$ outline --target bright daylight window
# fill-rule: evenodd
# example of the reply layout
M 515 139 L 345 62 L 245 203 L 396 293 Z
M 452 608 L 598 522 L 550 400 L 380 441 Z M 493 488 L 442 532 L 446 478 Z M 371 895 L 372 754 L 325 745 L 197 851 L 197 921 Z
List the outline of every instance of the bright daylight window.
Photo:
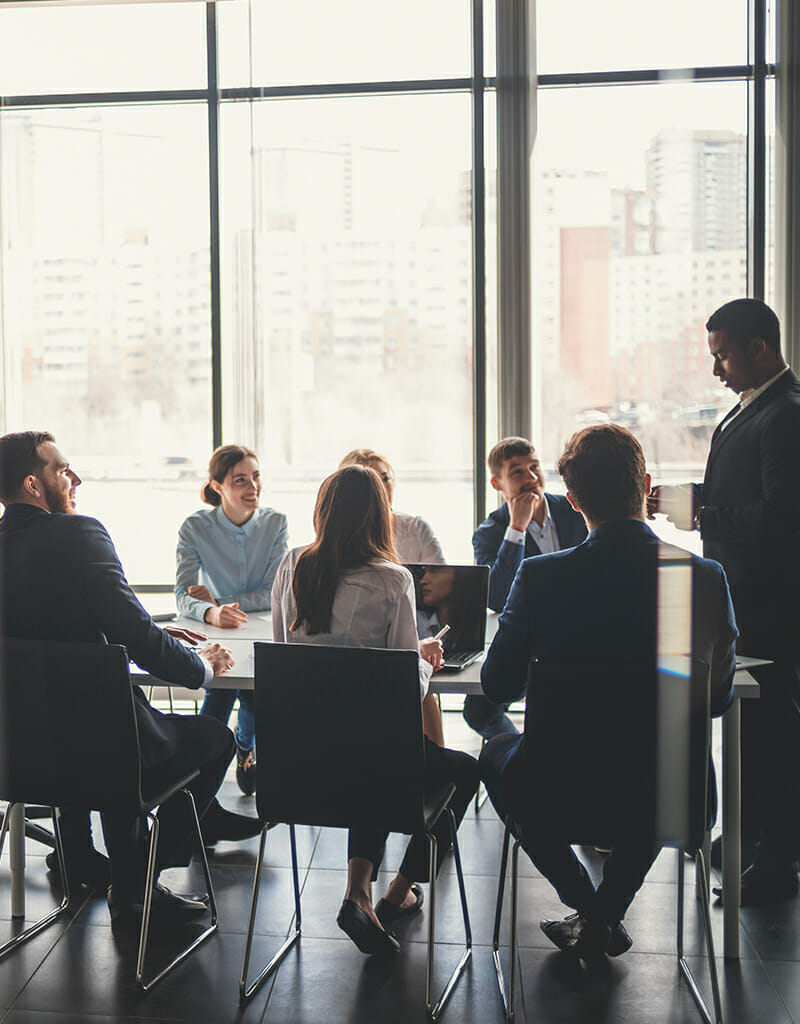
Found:
M 429 519 L 451 561 L 470 560 L 473 523 L 473 202 L 470 3 L 465 0 L 389 5 L 357 0 L 335 5 L 316 0 L 276 6 L 264 0 L 228 0 L 213 7 L 185 2 L 0 9 L 0 429 L 50 428 L 84 478 L 79 509 L 106 522 L 134 583 L 171 583 L 177 526 L 195 507 L 213 438 L 255 446 L 265 473 L 264 501 L 287 514 L 294 545 L 310 538 L 313 500 L 320 481 L 352 446 L 373 446 L 395 464 L 397 508 Z M 687 479 L 701 468 L 712 424 L 730 401 L 709 372 L 703 323 L 714 307 L 746 290 L 747 109 L 746 0 L 676 0 L 668 5 L 537 0 L 538 130 L 531 169 L 534 386 L 534 438 L 551 468 L 567 436 L 580 424 L 616 420 L 635 430 L 659 479 Z M 485 92 L 487 392 L 487 442 L 496 439 L 495 99 L 493 78 Z M 716 66 L 740 69 L 715 81 L 633 83 L 637 70 Z M 205 28 L 216 19 L 218 81 L 209 83 Z M 495 5 L 484 5 L 486 47 L 493 47 Z M 494 55 L 486 53 L 486 75 L 494 75 Z M 220 293 L 210 284 L 219 265 Z

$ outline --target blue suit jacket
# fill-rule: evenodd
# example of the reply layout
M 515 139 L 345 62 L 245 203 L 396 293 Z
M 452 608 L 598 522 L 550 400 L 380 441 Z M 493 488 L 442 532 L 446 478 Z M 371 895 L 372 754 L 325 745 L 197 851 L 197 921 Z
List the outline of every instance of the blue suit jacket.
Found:
M 579 547 L 524 560 L 517 574 L 481 672 L 483 692 L 497 704 L 518 699 L 525 690 L 529 662 L 535 660 L 554 662 L 656 661 L 657 615 L 657 570 L 659 555 L 689 557 L 692 567 L 692 655 L 711 665 L 711 710 L 714 715 L 722 714 L 733 698 L 732 682 L 735 669 L 735 643 L 738 635 L 725 574 L 718 564 L 661 543 L 644 521 L 622 520 L 599 525 Z M 509 749 L 504 769 L 516 774 L 515 761 L 524 755 L 524 736 Z
M 199 657 L 153 623 L 129 586 L 109 535 L 100 522 L 84 516 L 50 513 L 26 504 L 10 504 L 0 522 L 0 636 L 68 642 L 106 642 L 125 646 L 131 659 L 160 678 L 198 688 L 205 678 L 205 666 Z M 173 721 L 150 707 L 138 685 L 134 691 L 143 765 L 156 766 L 174 753 Z
M 499 613 L 504 606 L 519 566 L 523 559 L 542 554 L 539 547 L 527 531 L 525 536 L 524 554 L 522 545 L 505 541 L 504 536 L 510 520 L 507 502 L 502 505 L 477 527 L 472 539 L 476 564 L 490 566 L 488 606 Z M 549 509 L 557 531 L 561 550 L 580 544 L 586 538 L 587 530 L 583 517 L 572 508 L 565 497 L 546 493 Z

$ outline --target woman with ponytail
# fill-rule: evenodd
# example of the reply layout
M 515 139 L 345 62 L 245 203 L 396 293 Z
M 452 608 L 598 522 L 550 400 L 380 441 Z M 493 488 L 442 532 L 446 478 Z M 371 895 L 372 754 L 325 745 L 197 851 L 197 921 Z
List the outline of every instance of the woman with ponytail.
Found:
M 207 481 L 201 489 L 201 497 L 212 509 L 198 511 L 185 520 L 179 531 L 175 595 L 179 614 L 219 627 L 235 629 L 247 621 L 247 612 L 270 610 L 272 585 L 277 568 L 288 547 L 286 517 L 270 508 L 259 507 L 261 477 L 258 459 L 253 451 L 243 446 L 228 444 L 215 449 L 210 460 Z M 226 723 L 238 695 L 239 710 L 236 734 L 237 756 L 237 783 L 244 794 L 254 793 L 256 776 L 254 738 L 253 691 L 226 689 L 208 689 L 201 712 Z

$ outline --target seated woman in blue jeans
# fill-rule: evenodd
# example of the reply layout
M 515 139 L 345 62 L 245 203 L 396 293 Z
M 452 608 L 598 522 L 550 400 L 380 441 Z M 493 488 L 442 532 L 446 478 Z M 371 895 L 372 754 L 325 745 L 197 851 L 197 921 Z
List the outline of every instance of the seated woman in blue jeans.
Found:
M 208 479 L 201 491 L 202 499 L 213 508 L 198 511 L 185 520 L 179 531 L 175 595 L 179 614 L 219 627 L 235 629 L 247 621 L 247 612 L 270 610 L 272 585 L 277 568 L 288 547 L 286 517 L 270 508 L 259 507 L 261 476 L 257 456 L 248 448 L 237 445 L 224 445 L 214 450 L 209 464 Z M 254 738 L 253 690 L 208 689 L 201 712 L 226 723 L 238 696 L 239 702 L 238 724 L 235 736 L 237 748 L 237 783 L 244 794 L 254 793 L 256 777 Z
M 441 641 L 431 638 L 418 642 L 415 615 L 414 585 L 410 572 L 397 561 L 389 502 L 380 478 L 372 468 L 353 465 L 339 469 L 321 484 L 314 515 L 316 540 L 306 548 L 289 551 L 278 569 L 272 593 L 273 633 L 275 641 L 416 651 L 419 655 L 420 698 L 424 698 L 432 671 L 441 666 L 443 659 Z M 364 954 L 390 955 L 400 947 L 388 929 L 399 916 L 420 910 L 424 894 L 417 882 L 428 879 L 425 835 L 413 835 L 399 870 L 381 901 L 373 908 L 371 889 L 383 856 L 386 833 L 379 828 L 351 828 L 348 839 L 348 883 L 337 922 Z M 467 754 L 445 748 L 424 737 L 425 783 L 431 790 L 450 782 L 457 787 L 451 806 L 459 824 L 478 784 L 477 762 Z M 439 841 L 437 869 L 451 846 L 446 816 L 442 814 L 433 829 Z

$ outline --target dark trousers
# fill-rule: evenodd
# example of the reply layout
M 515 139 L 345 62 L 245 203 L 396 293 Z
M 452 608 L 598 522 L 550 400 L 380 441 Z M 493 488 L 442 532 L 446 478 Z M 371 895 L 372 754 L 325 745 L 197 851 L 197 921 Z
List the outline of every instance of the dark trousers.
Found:
M 629 836 L 615 844 L 605 862 L 602 881 L 596 890 L 587 872 L 567 842 L 554 840 L 547 836 L 547 823 L 528 819 L 523 797 L 520 793 L 512 756 L 522 741 L 521 736 L 501 735 L 489 741 L 480 753 L 479 766 L 491 800 L 501 818 L 505 821 L 509 814 L 520 824 L 522 846 L 540 872 L 553 884 L 562 902 L 578 911 L 583 917 L 613 926 L 622 919 L 657 855 L 661 847 L 647 834 Z
M 198 814 L 201 818 L 213 800 L 236 749 L 231 730 L 209 716 L 167 715 L 174 740 L 170 757 L 156 765 L 141 765 L 142 792 L 145 799 L 164 791 L 177 781 L 197 770 L 199 774 L 185 786 L 193 794 Z M 133 814 L 106 810 L 101 814 L 105 841 L 111 864 L 112 883 L 117 901 L 135 900 L 141 898 L 146 870 L 146 831 L 143 819 Z M 177 793 L 159 808 L 160 828 L 157 869 L 188 864 L 192 853 L 191 839 L 192 819 L 188 801 L 182 793 Z M 83 808 L 63 807 L 61 820 L 67 863 L 88 849 L 91 843 L 89 812 Z
M 800 667 L 791 660 L 777 658 L 775 664 L 750 670 L 760 686 L 760 699 L 741 701 L 742 801 L 742 833 L 748 839 L 761 840 L 758 858 L 769 869 L 785 868 L 800 855 L 800 792 Z
M 440 747 L 424 736 L 425 764 L 425 790 L 433 792 L 453 782 L 457 789 L 449 805 L 459 826 L 479 783 L 478 763 L 473 757 L 462 752 Z M 362 826 L 350 829 L 348 837 L 348 860 L 358 856 L 373 863 L 373 881 L 383 859 L 387 832 Z M 426 836 L 416 833 L 411 838 L 399 870 L 400 874 L 409 881 L 429 881 Z M 432 832 L 437 841 L 437 873 L 451 845 L 447 813 L 445 811 L 434 825 Z

